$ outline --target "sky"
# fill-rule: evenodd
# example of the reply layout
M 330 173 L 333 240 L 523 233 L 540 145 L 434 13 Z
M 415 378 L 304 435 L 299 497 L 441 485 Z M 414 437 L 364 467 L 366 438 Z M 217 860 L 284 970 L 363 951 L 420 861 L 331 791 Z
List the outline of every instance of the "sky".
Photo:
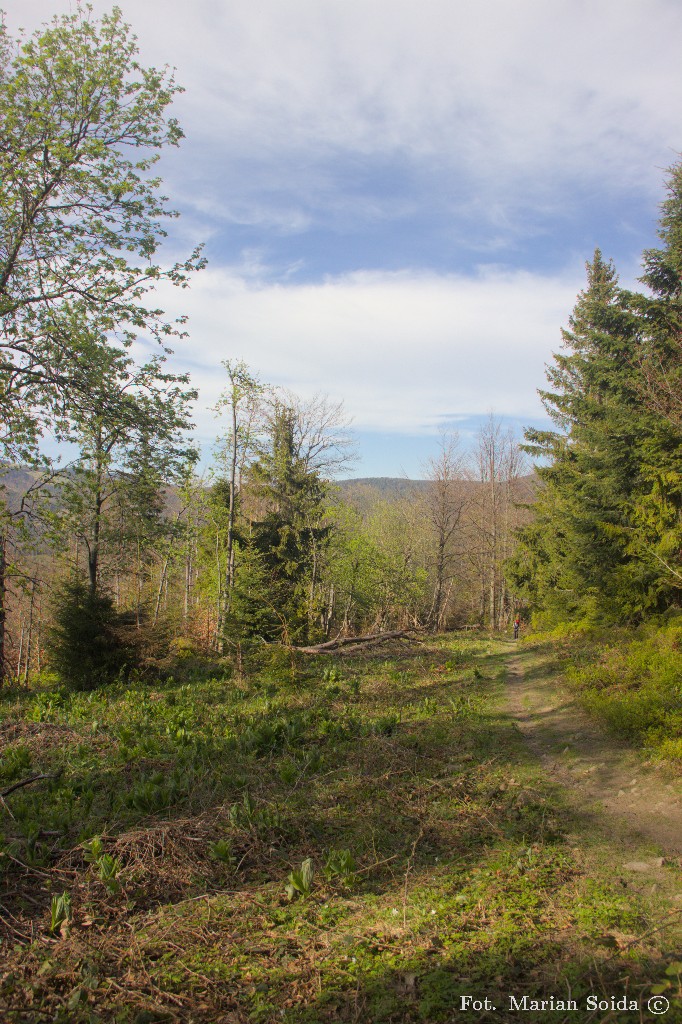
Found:
M 623 285 L 636 286 L 642 250 L 657 244 L 656 225 L 667 169 L 682 153 L 682 4 L 675 0 L 287 0 L 121 0 L 119 5 L 138 36 L 142 64 L 173 67 L 185 91 L 173 104 L 186 138 L 158 164 L 165 192 L 181 217 L 172 223 L 166 250 L 170 261 L 204 242 L 208 265 L 187 290 L 163 289 L 158 300 L 170 314 L 187 314 L 189 338 L 176 344 L 171 368 L 190 373 L 200 395 L 194 417 L 207 460 L 219 423 L 211 410 L 226 380 L 221 359 L 243 359 L 264 382 L 285 386 L 306 398 L 321 392 L 345 403 L 361 456 L 347 476 L 419 476 L 437 447 L 439 430 L 457 430 L 467 446 L 491 411 L 516 431 L 548 423 L 537 392 L 585 278 L 585 264 L 597 245 L 616 265 Z M 4 0 L 9 28 L 31 31 L 53 15 L 73 9 L 61 0 Z M 111 7 L 93 0 L 96 15 Z

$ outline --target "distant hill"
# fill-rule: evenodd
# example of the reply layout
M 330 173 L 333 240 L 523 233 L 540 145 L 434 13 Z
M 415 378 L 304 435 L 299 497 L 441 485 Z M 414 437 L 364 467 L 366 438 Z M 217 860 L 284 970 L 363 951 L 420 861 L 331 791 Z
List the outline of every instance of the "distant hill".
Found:
M 423 494 L 428 488 L 430 481 L 422 479 L 408 479 L 400 477 L 369 477 L 335 480 L 332 485 L 337 488 L 341 498 L 361 512 L 367 511 L 379 501 L 397 501 L 413 498 Z M 41 474 L 34 470 L 21 467 L 3 471 L 0 467 L 0 497 L 4 491 L 4 497 L 11 508 L 16 508 L 22 497 L 40 478 Z M 167 514 L 174 515 L 179 507 L 179 496 L 174 486 L 164 487 Z M 537 480 L 534 473 L 522 478 L 527 487 L 529 500 Z M 470 481 L 469 485 L 473 490 L 481 485 L 475 481 Z
M 341 499 L 355 508 L 358 512 L 363 513 L 369 510 L 379 501 L 396 501 L 412 498 L 423 492 L 428 486 L 428 480 L 411 480 L 403 478 L 387 477 L 368 477 L 337 480 L 332 483 L 339 489 Z
M 380 494 L 385 498 L 393 497 L 397 498 L 410 496 L 416 492 L 422 492 L 428 487 L 429 481 L 419 479 L 415 480 L 398 477 L 370 477 L 366 478 L 350 478 L 333 482 L 342 489 L 342 493 L 355 490 L 368 489 Z
M 38 484 L 42 474 L 35 470 L 24 467 L 14 467 L 9 469 L 0 465 L 0 495 L 6 502 L 11 511 L 16 511 L 25 495 Z
M 420 479 L 410 479 L 390 477 L 370 477 L 339 480 L 334 482 L 339 489 L 342 498 L 361 512 L 368 510 L 378 501 L 397 501 L 416 497 L 425 493 L 431 481 Z M 522 492 L 525 500 L 531 500 L 533 492 L 537 484 L 537 476 L 532 473 L 519 479 L 524 486 Z M 474 492 L 481 486 L 480 481 L 471 480 L 462 483 Z

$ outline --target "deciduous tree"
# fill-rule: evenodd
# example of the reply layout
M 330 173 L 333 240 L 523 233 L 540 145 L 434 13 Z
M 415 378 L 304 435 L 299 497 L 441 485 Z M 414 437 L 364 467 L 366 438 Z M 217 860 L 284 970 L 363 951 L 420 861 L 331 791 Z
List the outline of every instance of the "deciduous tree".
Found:
M 433 579 L 433 598 L 428 620 L 433 628 L 439 629 L 443 628 L 448 600 L 453 583 L 458 575 L 462 578 L 462 538 L 458 536 L 465 511 L 471 500 L 471 490 L 465 484 L 465 458 L 459 446 L 459 437 L 455 434 L 441 435 L 438 454 L 428 462 L 427 473 L 429 485 L 424 498 L 424 512 L 432 533 L 433 553 L 430 566 Z
M 55 428 L 68 408 L 85 394 L 91 342 L 116 334 L 125 346 L 141 332 L 162 342 L 180 329 L 149 301 L 149 292 L 162 279 L 185 285 L 188 273 L 202 264 L 197 251 L 185 262 L 164 267 L 158 257 L 167 219 L 174 216 L 152 171 L 163 147 L 178 145 L 183 132 L 166 110 L 179 89 L 168 69 L 145 68 L 137 61 L 137 42 L 116 7 L 96 21 L 91 8 L 78 6 L 72 14 L 58 16 L 28 39 L 12 40 L 5 22 L 0 24 L 0 381 L 0 409 L 5 427 L 0 437 L 10 458 L 35 450 L 46 422 Z M 90 325 L 90 331 L 72 331 L 74 321 Z

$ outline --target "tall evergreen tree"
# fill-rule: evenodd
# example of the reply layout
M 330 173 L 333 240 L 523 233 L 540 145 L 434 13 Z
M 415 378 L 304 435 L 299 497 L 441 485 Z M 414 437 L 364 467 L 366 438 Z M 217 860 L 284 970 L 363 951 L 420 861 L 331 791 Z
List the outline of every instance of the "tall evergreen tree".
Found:
M 535 523 L 524 531 L 521 546 L 509 568 L 513 582 L 542 607 L 558 604 L 565 610 L 584 608 L 587 599 L 603 614 L 633 618 L 678 604 L 682 587 L 682 269 L 682 161 L 670 169 L 659 229 L 662 246 L 643 253 L 645 294 L 620 289 L 613 265 L 604 261 L 598 249 L 588 268 L 588 282 L 563 333 L 564 347 L 547 374 L 552 389 L 540 393 L 558 431 L 527 431 L 528 448 L 549 462 L 537 470 L 543 484 L 537 502 Z
M 587 287 L 579 296 L 567 329 L 562 331 L 563 348 L 546 372 L 552 390 L 541 391 L 543 402 L 558 431 L 528 430 L 526 449 L 550 462 L 537 470 L 543 485 L 536 506 L 536 522 L 522 534 L 524 543 L 510 567 L 513 585 L 523 587 L 540 603 L 557 603 L 565 608 L 585 607 L 586 599 L 608 614 L 637 614 L 651 606 L 653 578 L 649 565 L 632 551 L 633 507 L 642 487 L 640 448 L 643 426 L 633 356 L 637 336 L 636 321 L 626 307 L 613 264 L 605 261 L 598 249 L 587 267 Z
M 316 592 L 323 552 L 328 541 L 329 527 L 325 517 L 327 487 L 316 471 L 306 466 L 305 460 L 297 453 L 295 410 L 275 401 L 269 424 L 269 445 L 261 452 L 259 460 L 251 467 L 250 476 L 255 493 L 262 503 L 264 513 L 252 523 L 252 542 L 261 557 L 261 564 L 269 574 L 272 588 L 272 604 L 278 611 L 281 618 L 281 633 L 289 639 L 309 639 L 316 619 Z
M 676 602 L 682 589 L 682 161 L 668 171 L 667 197 L 662 204 L 659 233 L 663 246 L 645 251 L 643 256 L 644 272 L 641 281 L 649 290 L 648 294 L 627 293 L 626 300 L 638 327 L 637 382 L 640 400 L 647 415 L 647 425 L 640 444 L 641 472 L 644 485 L 634 508 L 636 531 L 631 545 L 641 558 L 647 560 L 657 578 L 657 589 L 662 603 Z

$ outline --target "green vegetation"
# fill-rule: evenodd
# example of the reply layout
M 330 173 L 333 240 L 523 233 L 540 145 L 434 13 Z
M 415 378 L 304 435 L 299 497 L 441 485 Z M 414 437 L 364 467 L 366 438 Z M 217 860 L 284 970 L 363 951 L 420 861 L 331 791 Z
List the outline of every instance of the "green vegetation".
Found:
M 549 632 L 533 634 L 534 643 L 544 643 L 558 658 L 567 682 L 578 690 L 582 705 L 618 735 L 656 758 L 680 764 L 682 760 L 682 666 L 679 661 L 682 639 L 682 618 L 676 613 L 646 622 L 637 628 L 612 626 L 599 628 L 584 623 L 560 626 Z
M 125 668 L 126 660 L 125 646 L 115 630 L 118 619 L 110 596 L 91 592 L 83 580 L 73 578 L 65 581 L 55 595 L 55 609 L 54 620 L 49 636 L 54 668 L 73 690 L 91 690 L 111 681 Z
M 306 399 L 259 380 L 243 361 L 224 359 L 227 381 L 214 409 L 223 419 L 209 474 L 197 476 L 198 453 L 190 437 L 191 381 L 167 369 L 168 339 L 182 336 L 183 316 L 174 321 L 145 304 L 160 281 L 182 286 L 204 263 L 198 252 L 169 267 L 160 258 L 166 219 L 174 215 L 151 172 L 166 147 L 179 145 L 183 131 L 167 110 L 179 88 L 170 72 L 142 66 L 135 39 L 117 8 L 99 18 L 87 8 L 55 18 L 29 38 L 14 40 L 0 23 L 0 113 L 4 127 L 0 182 L 0 471 L 0 680 L 28 684 L 48 666 L 68 689 L 89 690 L 117 678 L 162 678 L 180 648 L 196 659 L 229 654 L 237 675 L 261 667 L 270 655 L 267 645 L 303 646 L 363 633 L 420 627 L 438 630 L 469 622 L 504 628 L 516 608 L 502 566 L 514 547 L 514 529 L 529 517 L 520 505 L 531 494 L 515 439 L 491 414 L 470 453 L 461 451 L 456 436 L 444 436 L 423 488 L 406 490 L 395 501 L 360 494 L 350 503 L 331 482 L 349 464 L 353 447 L 342 406 L 321 395 Z M 47 452 L 46 438 L 70 444 L 68 466 Z M 135 360 L 151 339 L 161 344 L 158 354 Z M 135 798 L 139 804 L 166 798 L 141 790 Z
M 0 120 L 4 128 L 0 152 L 0 310 L 2 329 L 0 406 L 3 420 L 2 443 L 8 458 L 35 462 L 43 431 L 49 427 L 60 436 L 70 436 L 82 406 L 91 404 L 93 376 L 130 364 L 125 355 L 138 333 L 161 340 L 180 333 L 180 326 L 144 300 L 160 280 L 180 285 L 202 264 L 197 251 L 186 260 L 169 267 L 158 257 L 167 219 L 174 216 L 151 171 L 164 148 L 178 145 L 184 134 L 167 110 L 179 88 L 168 70 L 141 67 L 135 38 L 116 7 L 97 20 L 86 7 L 58 17 L 28 38 L 13 40 L 4 21 L 0 25 Z M 109 376 L 107 396 L 117 405 L 126 391 Z M 99 413 L 111 416 L 106 401 Z
M 4 694 L 0 724 L 5 743 L 0 768 L 3 789 L 28 772 L 52 777 L 8 794 L 0 863 L 4 884 L 3 956 L 7 964 L 0 989 L 3 1018 L 17 1024 L 37 1009 L 49 1019 L 75 1022 L 180 1019 L 211 1022 L 228 1013 L 243 1021 L 447 1021 L 464 993 L 483 992 L 497 1000 L 516 990 L 538 998 L 570 992 L 575 999 L 651 993 L 654 985 L 674 986 L 676 918 L 669 918 L 658 895 L 634 885 L 609 866 L 611 840 L 567 804 L 538 768 L 501 704 L 507 643 L 456 637 L 389 657 L 306 663 L 284 673 L 266 669 L 249 679 L 199 673 L 152 686 L 139 683 L 80 694 L 57 688 Z M 462 1020 L 506 1019 L 469 1010 Z M 542 1020 L 563 1021 L 558 1010 Z

